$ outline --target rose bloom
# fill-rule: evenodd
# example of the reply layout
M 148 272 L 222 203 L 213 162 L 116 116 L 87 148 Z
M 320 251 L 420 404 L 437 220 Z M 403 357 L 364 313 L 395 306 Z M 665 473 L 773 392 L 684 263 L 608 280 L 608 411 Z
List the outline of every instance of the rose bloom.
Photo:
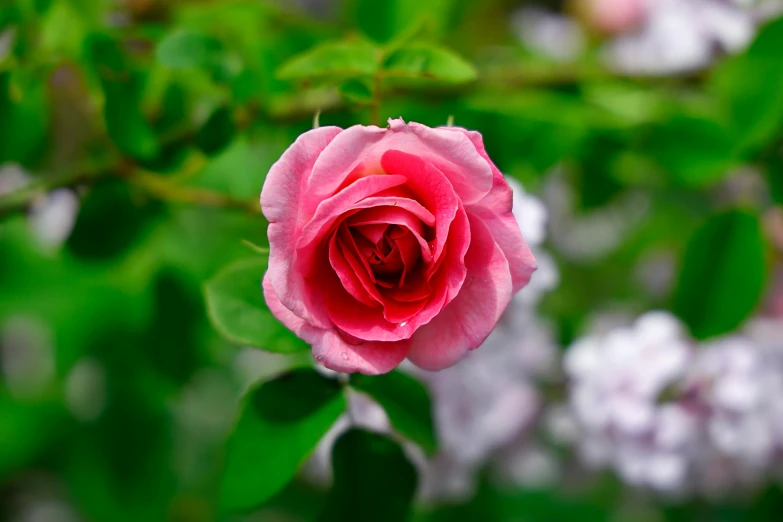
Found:
M 269 171 L 261 195 L 262 211 L 269 221 L 270 259 L 263 285 L 267 305 L 280 321 L 311 345 L 316 361 L 335 371 L 380 374 L 392 370 L 407 357 L 417 366 L 431 371 L 450 367 L 486 339 L 515 293 L 526 285 L 537 265 L 512 213 L 512 192 L 502 174 L 488 158 L 480 134 L 458 128 L 433 128 L 391 119 L 388 128 L 356 126 L 344 130 L 337 127 L 321 127 L 302 134 Z

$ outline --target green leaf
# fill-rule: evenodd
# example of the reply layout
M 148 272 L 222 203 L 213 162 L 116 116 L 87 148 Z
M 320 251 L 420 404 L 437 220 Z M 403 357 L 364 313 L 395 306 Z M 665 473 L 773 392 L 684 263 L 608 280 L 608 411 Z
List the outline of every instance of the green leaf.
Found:
M 32 461 L 51 444 L 54 435 L 61 428 L 60 424 L 65 420 L 65 413 L 58 405 L 48 403 L 22 404 L 15 402 L 0 386 L 0 439 L 3 443 L 0 447 L 0 481 L 4 481 L 12 474 Z
M 759 300 L 764 287 L 765 277 L 765 260 L 764 243 L 758 217 L 742 210 L 733 210 L 713 217 L 693 235 L 686 248 L 674 305 L 675 313 L 687 323 L 696 338 L 707 338 L 734 330 L 753 311 Z
M 705 119 L 683 116 L 676 116 L 653 130 L 645 149 L 677 182 L 689 186 L 704 186 L 718 181 L 724 177 L 729 169 L 737 163 L 735 142 L 730 134 L 716 122 Z
M 358 374 L 352 377 L 351 386 L 372 396 L 385 410 L 394 427 L 402 434 L 421 446 L 428 455 L 433 455 L 437 450 L 437 445 L 432 414 L 432 407 L 428 391 L 422 383 L 414 378 L 398 371 L 394 371 L 383 375 L 367 376 Z
M 282 65 L 277 72 L 278 78 L 285 80 L 320 79 L 337 80 L 374 75 L 378 69 L 378 65 L 376 57 L 377 49 L 371 44 L 365 41 L 358 40 L 349 42 L 328 42 L 317 46 L 301 54 L 294 57 Z
M 405 46 L 393 52 L 385 61 L 383 65 L 384 72 L 389 76 L 394 77 L 435 80 L 448 83 L 465 83 L 476 79 L 477 73 L 474 67 L 460 56 L 445 48 L 429 44 L 420 43 Z
M 213 112 L 199 131 L 196 137 L 196 144 L 206 155 L 214 155 L 219 153 L 225 149 L 232 140 L 236 133 L 236 128 L 229 108 L 225 107 L 221 107 Z
M 282 489 L 295 475 L 299 467 L 318 442 L 345 409 L 345 399 L 338 382 L 324 377 L 312 369 L 301 369 L 264 384 L 249 393 L 244 402 L 240 419 L 227 444 L 225 466 L 222 477 L 220 500 L 222 508 L 227 511 L 242 511 L 258 506 Z
M 452 22 L 455 0 L 387 0 L 380 2 L 376 0 L 354 0 L 349 3 L 350 14 L 358 27 L 365 34 L 377 42 L 387 42 L 403 34 L 417 24 L 426 25 L 434 35 L 440 34 Z
M 769 164 L 767 167 L 767 175 L 772 201 L 779 205 L 783 205 L 783 157 L 775 157 Z
M 715 71 L 710 80 L 710 86 L 725 106 L 737 145 L 740 149 L 752 151 L 764 146 L 767 142 L 781 132 L 783 125 L 783 62 L 780 58 L 780 50 L 783 46 L 783 17 L 770 23 L 763 28 L 755 41 L 744 54 L 725 61 Z
M 108 133 L 119 149 L 125 153 L 140 159 L 152 159 L 159 154 L 159 145 L 157 136 L 142 114 L 140 107 L 144 79 L 141 74 L 131 69 L 120 44 L 107 35 L 93 34 L 85 42 L 88 59 L 91 61 L 100 80 L 105 99 L 104 114 Z
M 299 339 L 276 319 L 267 307 L 262 290 L 262 280 L 267 268 L 268 257 L 257 257 L 238 261 L 225 268 L 205 284 L 204 289 L 208 313 L 214 327 L 225 337 L 235 343 L 253 346 L 269 351 L 283 353 L 290 353 L 309 349 L 308 345 Z
M 45 86 L 41 81 L 28 81 L 16 86 L 10 72 L 0 72 L 0 164 L 7 162 L 26 162 L 34 158 L 36 152 L 45 139 L 49 120 L 49 104 L 46 97 Z
M 356 103 L 370 103 L 372 100 L 372 92 L 367 82 L 359 79 L 353 79 L 343 84 L 339 88 L 340 94 L 348 101 Z
M 334 475 L 334 484 L 319 522 L 365 522 L 369 520 L 376 522 L 399 522 L 407 519 L 417 484 L 417 475 L 414 466 L 409 462 L 400 446 L 395 442 L 383 436 L 358 429 L 352 429 L 341 436 L 334 445 L 332 456 Z
M 220 41 L 206 34 L 197 31 L 186 29 L 177 29 L 168 34 L 158 45 L 155 52 L 156 59 L 162 65 L 170 69 L 192 69 L 199 68 L 210 69 L 218 63 L 222 49 Z
M 81 205 L 73 230 L 66 243 L 68 250 L 75 256 L 83 260 L 97 261 L 119 256 L 132 248 L 135 243 L 145 236 L 161 213 L 162 205 L 159 201 L 148 199 L 145 195 L 135 192 L 133 188 L 123 181 L 111 178 L 100 181 L 92 187 Z

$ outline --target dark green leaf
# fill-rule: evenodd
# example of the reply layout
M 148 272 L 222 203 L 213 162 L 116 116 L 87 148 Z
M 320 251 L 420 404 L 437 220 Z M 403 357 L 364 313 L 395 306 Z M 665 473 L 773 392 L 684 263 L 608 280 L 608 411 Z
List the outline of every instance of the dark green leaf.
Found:
M 460 56 L 445 48 L 429 44 L 420 43 L 406 46 L 395 51 L 384 61 L 383 68 L 386 74 L 392 77 L 435 80 L 447 83 L 462 83 L 472 81 L 478 76 L 474 67 Z
M 53 435 L 57 432 L 65 418 L 65 412 L 55 404 L 21 404 L 14 401 L 0 385 L 0 438 L 3 442 L 0 446 L 0 482 L 5 481 L 9 475 L 31 462 L 52 442 Z
M 767 167 L 767 175 L 770 192 L 772 199 L 777 205 L 783 205 L 783 157 L 775 157 Z
M 733 210 L 713 217 L 693 235 L 686 249 L 675 300 L 675 313 L 688 324 L 696 338 L 707 338 L 733 330 L 752 312 L 758 302 L 764 287 L 765 275 L 764 243 L 758 218 L 752 214 L 739 210 Z
M 49 106 L 46 97 L 44 82 L 37 82 L 26 85 L 15 85 L 12 81 L 12 74 L 8 72 L 0 72 L 0 164 L 7 162 L 26 162 L 32 158 L 46 136 Z
M 294 57 L 280 67 L 277 74 L 280 79 L 289 80 L 301 80 L 310 78 L 319 79 L 339 80 L 374 75 L 378 67 L 376 55 L 378 51 L 373 45 L 364 41 L 352 41 L 350 42 L 330 42 L 319 45 L 301 54 Z
M 120 43 L 105 35 L 95 34 L 87 38 L 86 45 L 87 54 L 99 78 L 105 98 L 104 113 L 107 131 L 120 150 L 139 159 L 152 159 L 158 155 L 159 147 L 157 136 L 141 112 L 140 105 L 144 78 L 141 74 L 131 69 Z
M 279 491 L 293 478 L 300 465 L 339 416 L 345 410 L 345 400 L 335 381 L 325 378 L 312 369 L 304 369 L 261 385 L 258 389 L 251 391 L 245 401 L 239 421 L 227 444 L 226 461 L 221 484 L 221 507 L 227 511 L 240 511 L 250 509 L 261 504 Z
M 420 381 L 398 371 L 394 371 L 383 375 L 375 376 L 367 376 L 358 374 L 352 377 L 351 383 L 355 388 L 372 396 L 385 410 L 393 426 L 402 434 L 421 446 L 427 454 L 432 455 L 437 451 L 437 445 L 432 414 L 432 407 L 428 391 Z
M 251 398 L 252 405 L 261 419 L 268 423 L 274 424 L 299 422 L 311 416 L 326 403 L 341 391 L 340 384 L 335 380 L 326 379 L 319 373 L 310 369 L 302 369 L 283 375 L 272 381 L 265 383 Z M 281 397 L 287 400 L 281 401 Z
M 84 260 L 98 260 L 118 256 L 127 250 L 148 232 L 153 223 L 160 215 L 162 208 L 160 201 L 150 199 L 144 194 L 136 192 L 125 182 L 115 179 L 106 179 L 94 185 L 83 201 L 72 232 L 66 244 L 71 253 Z
M 300 340 L 274 317 L 267 307 L 262 290 L 262 279 L 266 270 L 268 261 L 267 257 L 257 257 L 236 262 L 225 268 L 205 284 L 204 288 L 208 312 L 213 325 L 225 337 L 235 343 L 253 346 L 272 352 L 289 353 L 308 349 L 307 344 Z
M 354 79 L 345 83 L 339 87 L 340 92 L 348 101 L 356 103 L 369 103 L 372 99 L 372 92 L 366 81 L 358 79 Z
M 348 2 L 350 12 L 358 27 L 368 36 L 378 42 L 387 42 L 403 34 L 418 24 L 427 25 L 431 32 L 438 34 L 450 24 L 454 7 L 455 0 L 386 0 L 380 2 L 376 0 L 353 0 Z
M 219 60 L 222 49 L 221 43 L 213 37 L 196 31 L 185 29 L 178 29 L 168 34 L 158 45 L 155 52 L 156 59 L 162 66 L 172 69 L 189 69 L 198 68 L 211 69 Z
M 383 436 L 358 429 L 352 429 L 341 436 L 334 445 L 332 456 L 334 475 L 334 484 L 319 522 L 365 522 L 369 520 L 376 522 L 400 522 L 407 519 L 417 484 L 417 475 L 414 466 L 409 462 L 400 446 L 395 442 Z
M 737 163 L 735 152 L 735 143 L 730 134 L 718 124 L 709 120 L 682 116 L 678 116 L 655 128 L 644 149 L 679 183 L 690 186 L 703 186 L 716 182 L 725 176 L 730 168 Z
M 744 54 L 728 60 L 719 66 L 711 79 L 711 86 L 728 110 L 728 116 L 738 148 L 752 151 L 762 146 L 770 139 L 779 135 L 783 126 L 783 62 L 780 58 L 780 50 L 783 46 L 783 17 L 766 25 L 759 34 L 756 40 Z
M 221 107 L 214 111 L 199 131 L 196 137 L 196 145 L 206 154 L 213 155 L 223 151 L 233 138 L 236 132 L 236 128 L 232 118 L 230 109 L 226 107 Z

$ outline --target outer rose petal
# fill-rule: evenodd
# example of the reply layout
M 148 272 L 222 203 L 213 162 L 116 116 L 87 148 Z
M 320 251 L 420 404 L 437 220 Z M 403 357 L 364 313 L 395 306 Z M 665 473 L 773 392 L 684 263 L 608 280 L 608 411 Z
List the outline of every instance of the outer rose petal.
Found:
M 517 292 L 527 285 L 537 265 L 534 257 L 523 237 L 512 211 L 513 194 L 511 189 L 504 177 L 491 160 L 486 152 L 481 134 L 477 132 L 450 126 L 449 130 L 466 135 L 471 141 L 479 153 L 488 163 L 491 167 L 493 172 L 493 183 L 492 188 L 487 195 L 475 204 L 468 207 L 468 211 L 481 217 L 487 225 L 495 240 L 503 251 L 509 263 L 513 282 L 513 293 Z
M 389 120 L 389 130 L 371 126 L 367 127 L 358 125 L 346 129 L 325 148 L 313 167 L 307 186 L 307 195 L 303 202 L 307 213 L 325 199 L 351 180 L 350 178 L 382 173 L 380 158 L 387 150 L 399 150 L 420 158 L 444 173 L 464 204 L 479 201 L 492 187 L 492 171 L 475 148 L 470 146 L 470 139 L 463 134 L 431 128 L 415 123 L 407 124 L 401 119 Z
M 508 262 L 501 249 L 494 240 L 489 229 L 483 221 L 473 216 L 469 216 L 471 228 L 472 240 L 465 260 L 468 271 L 468 277 L 459 294 L 428 324 L 420 328 L 415 334 L 408 358 L 416 365 L 427 370 L 441 370 L 458 362 L 469 350 L 477 348 L 493 330 L 512 297 L 512 285 Z
M 271 284 L 268 272 L 263 281 L 263 288 L 266 301 L 269 308 L 278 320 L 312 346 L 312 352 L 318 362 L 335 371 L 351 373 L 356 372 L 371 375 L 386 373 L 398 366 L 406 357 L 411 345 L 409 340 L 387 343 L 370 341 L 359 344 L 348 343 L 336 330 L 326 330 L 313 327 L 282 305 L 278 296 Z
M 293 264 L 294 252 L 294 238 L 298 237 L 305 218 L 301 214 L 301 195 L 304 184 L 321 152 L 343 130 L 337 127 L 322 127 L 302 134 L 272 167 L 266 177 L 260 198 L 263 213 L 270 223 L 268 230 L 270 249 L 270 255 L 268 275 L 277 292 L 292 308 L 300 317 L 308 317 L 308 312 L 304 305 L 295 298 L 298 293 L 288 288 L 289 275 Z

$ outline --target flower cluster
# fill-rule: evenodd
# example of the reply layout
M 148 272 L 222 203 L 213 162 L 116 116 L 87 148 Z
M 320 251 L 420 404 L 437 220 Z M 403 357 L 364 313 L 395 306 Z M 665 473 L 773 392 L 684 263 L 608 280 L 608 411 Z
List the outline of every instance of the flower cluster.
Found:
M 614 329 L 602 335 L 588 336 L 576 342 L 567 353 L 563 366 L 570 381 L 568 409 L 578 429 L 574 440 L 585 463 L 592 467 L 613 469 L 629 484 L 665 492 L 719 494 L 740 486 L 752 485 L 766 478 L 776 465 L 783 447 L 783 408 L 776 399 L 783 391 L 783 326 L 778 322 L 755 322 L 744 334 L 725 337 L 699 345 L 688 338 L 676 318 L 666 313 L 652 312 L 641 316 L 632 326 Z

